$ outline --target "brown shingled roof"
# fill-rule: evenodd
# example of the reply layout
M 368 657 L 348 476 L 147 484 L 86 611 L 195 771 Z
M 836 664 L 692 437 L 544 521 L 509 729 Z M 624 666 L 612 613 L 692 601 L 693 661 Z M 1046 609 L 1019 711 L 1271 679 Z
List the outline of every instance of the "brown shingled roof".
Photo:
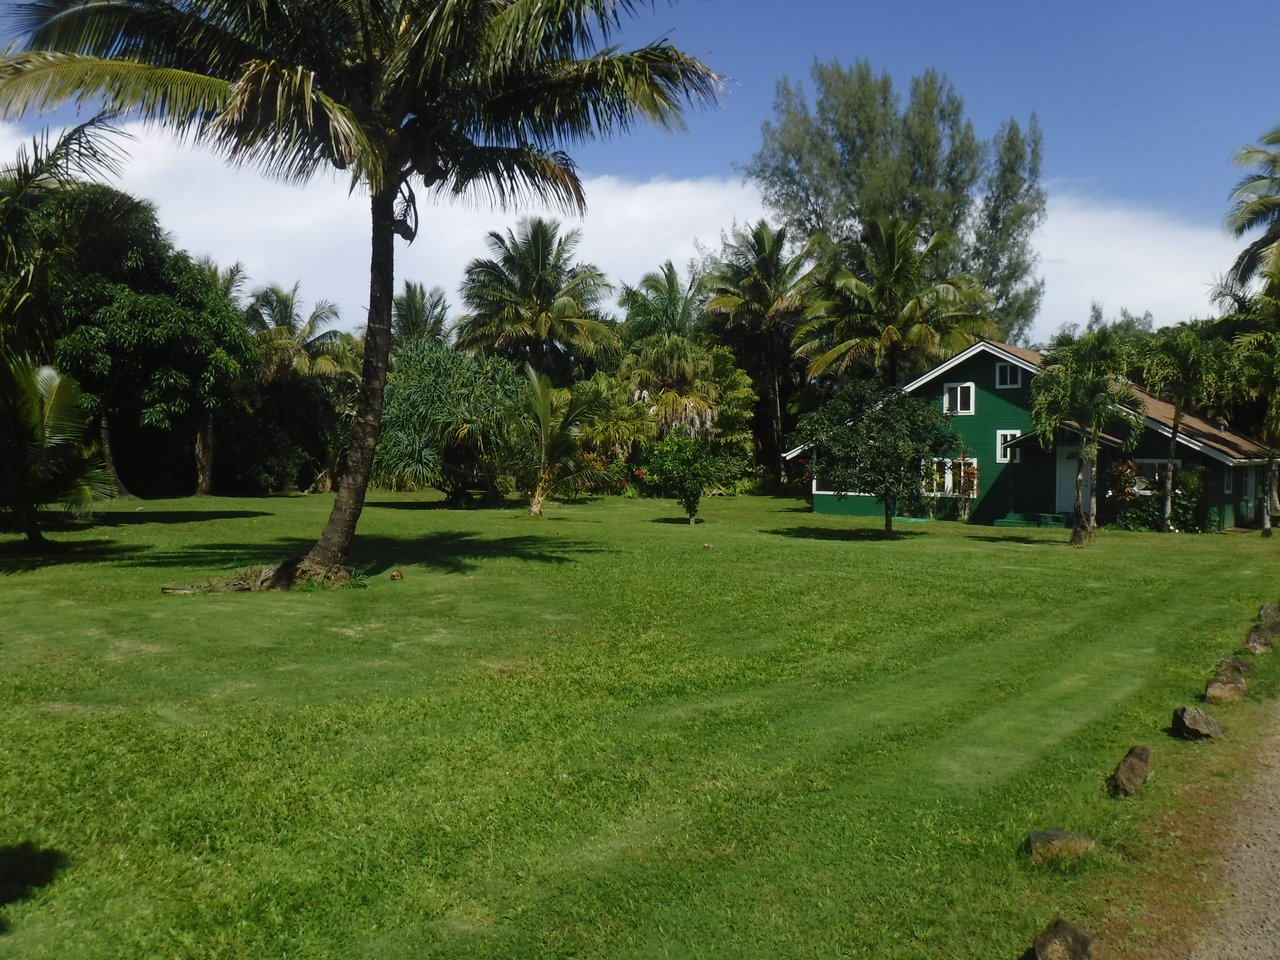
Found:
M 1212 422 L 1194 413 L 1185 411 L 1180 429 L 1180 438 L 1192 446 L 1201 445 L 1223 456 L 1238 460 L 1266 460 L 1268 452 L 1265 446 L 1220 424 Z M 1174 418 L 1174 407 L 1137 385 L 1133 385 L 1134 391 L 1144 401 L 1146 418 L 1171 432 Z M 1036 351 L 988 339 L 989 345 L 1038 367 L 1044 358 Z

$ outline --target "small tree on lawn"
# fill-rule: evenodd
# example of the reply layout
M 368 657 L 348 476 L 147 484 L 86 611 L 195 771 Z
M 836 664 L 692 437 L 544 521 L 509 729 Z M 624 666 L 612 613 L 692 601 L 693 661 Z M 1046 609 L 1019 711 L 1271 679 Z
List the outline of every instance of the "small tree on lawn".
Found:
M 802 419 L 798 437 L 813 449 L 815 461 L 820 463 L 823 476 L 841 493 L 857 492 L 875 497 L 884 509 L 884 537 L 893 537 L 893 517 L 903 508 L 920 502 L 926 476 L 934 467 L 934 460 L 957 455 L 963 446 L 947 414 L 943 413 L 938 404 L 907 395 L 897 388 L 864 381 L 850 382 L 817 411 Z
M 691 525 L 697 522 L 697 514 L 704 491 L 718 480 L 721 472 L 719 459 L 714 455 L 709 444 L 704 439 L 696 439 L 682 429 L 676 427 L 654 446 L 651 452 L 648 480 L 671 492 L 684 509 Z

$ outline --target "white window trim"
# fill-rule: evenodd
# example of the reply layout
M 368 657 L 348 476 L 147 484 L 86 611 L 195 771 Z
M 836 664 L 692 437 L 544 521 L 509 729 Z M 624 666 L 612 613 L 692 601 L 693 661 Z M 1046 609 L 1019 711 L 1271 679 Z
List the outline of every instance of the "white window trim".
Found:
M 996 463 L 1020 463 L 1020 449 L 1010 450 L 1007 445 L 1023 435 L 1021 430 L 997 430 L 996 435 Z
M 1023 370 L 1020 366 L 1006 362 L 1000 362 L 996 364 L 996 378 L 995 383 L 996 389 L 1016 389 L 1021 388 L 1023 384 L 1022 377 Z M 1003 384 L 1000 382 L 1001 378 L 1001 372 L 1007 370 L 1012 376 L 1016 377 L 1015 381 Z
M 974 415 L 976 408 L 976 388 L 974 382 L 953 382 L 944 384 L 942 399 L 944 412 L 957 416 Z M 968 410 L 951 410 L 948 404 L 948 393 L 953 388 L 965 388 L 966 386 L 969 390 L 970 405 Z

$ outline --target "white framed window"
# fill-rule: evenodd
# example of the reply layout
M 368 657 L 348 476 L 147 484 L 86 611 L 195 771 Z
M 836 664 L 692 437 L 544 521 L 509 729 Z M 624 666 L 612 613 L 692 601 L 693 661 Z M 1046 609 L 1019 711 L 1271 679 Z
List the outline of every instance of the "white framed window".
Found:
M 1167 467 L 1167 461 L 1163 459 L 1134 459 L 1134 463 L 1137 469 L 1135 493 L 1142 496 L 1150 496 L 1164 489 L 1164 474 Z M 1174 460 L 1174 466 L 1175 472 L 1181 469 L 1182 465 L 1180 460 Z
M 1010 448 L 1006 445 L 1023 435 L 1017 430 L 1004 430 L 996 432 L 996 462 L 1003 463 L 1019 463 L 1021 450 L 1017 448 Z
M 1234 475 L 1234 468 L 1229 466 L 1224 470 L 1223 489 L 1223 494 L 1233 494 L 1234 490 L 1234 485 L 1233 481 Z
M 1020 388 L 1022 384 L 1022 368 L 1012 363 L 1002 362 L 996 364 L 996 389 L 1007 389 Z
M 959 415 L 970 415 L 975 412 L 974 405 L 975 388 L 972 382 L 966 383 L 949 383 L 944 385 L 943 404 L 944 412 Z
M 978 462 L 972 458 L 934 459 L 931 470 L 926 471 L 924 494 L 931 497 L 962 497 L 971 499 L 976 497 L 978 489 Z

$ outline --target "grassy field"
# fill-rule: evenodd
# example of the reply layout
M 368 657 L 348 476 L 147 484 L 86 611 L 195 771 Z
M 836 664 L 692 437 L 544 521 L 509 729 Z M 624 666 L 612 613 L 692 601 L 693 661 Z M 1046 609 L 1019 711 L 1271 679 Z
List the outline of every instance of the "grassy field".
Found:
M 877 540 L 874 521 L 811 515 L 802 502 L 744 498 L 704 502 L 705 523 L 690 528 L 672 503 L 620 500 L 553 506 L 541 521 L 515 510 L 455 512 L 406 496 L 374 495 L 362 521 L 357 557 L 368 588 L 287 594 L 162 596 L 160 586 L 203 582 L 296 551 L 321 529 L 329 499 L 124 501 L 53 564 L 27 561 L 14 537 L 0 539 L 0 874 L 1 957 L 457 957 L 1014 958 L 1057 911 L 1141 939 L 1147 878 L 1188 781 L 1230 783 L 1230 744 L 1175 743 L 1165 732 L 1173 706 L 1196 701 L 1215 658 L 1235 650 L 1260 602 L 1278 594 L 1277 545 L 1252 534 L 1195 537 L 1108 533 L 1090 550 L 1069 550 L 1063 532 L 910 523 L 893 543 Z M 1027 832 L 1057 825 L 1098 838 L 1097 853 L 1073 868 L 1035 869 L 1019 851 Z M 1101 783 L 1126 748 L 1138 742 L 1154 746 L 1155 777 L 1140 798 L 1111 801 Z M 1235 745 L 1246 743 L 1280 672 L 1266 662 L 1246 704 L 1217 710 Z

